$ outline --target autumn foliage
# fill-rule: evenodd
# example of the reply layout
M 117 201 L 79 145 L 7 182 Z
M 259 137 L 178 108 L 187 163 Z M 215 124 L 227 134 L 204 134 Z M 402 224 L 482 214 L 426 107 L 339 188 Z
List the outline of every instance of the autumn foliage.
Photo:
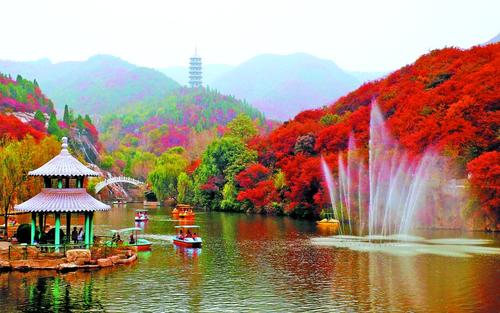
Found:
M 260 173 L 267 173 L 261 166 L 272 172 L 280 169 L 286 176 L 286 186 L 280 200 L 286 204 L 283 211 L 302 216 L 315 216 L 325 200 L 325 192 L 320 169 L 320 154 L 324 156 L 335 172 L 338 154 L 346 151 L 350 133 L 354 136 L 362 156 L 366 159 L 369 136 L 370 106 L 373 100 L 377 101 L 393 135 L 411 155 L 417 157 L 430 147 L 457 162 L 459 170 L 455 174 L 455 178 L 466 178 L 470 172 L 472 176 L 470 181 L 477 192 L 482 209 L 498 218 L 499 203 L 498 158 L 499 137 L 500 111 L 500 44 L 479 46 L 466 50 L 447 48 L 433 51 L 421 57 L 413 64 L 404 67 L 377 81 L 367 83 L 325 108 L 303 112 L 268 135 L 250 141 L 250 147 L 259 152 L 260 165 L 251 167 L 259 173 L 246 173 L 240 177 L 244 189 L 248 179 Z M 262 200 L 269 190 L 269 185 L 257 182 L 239 193 L 239 199 Z
M 0 136 L 18 140 L 20 140 L 29 135 L 38 141 L 43 138 L 45 134 L 29 125 L 22 122 L 14 116 L 10 115 L 6 115 L 0 114 Z

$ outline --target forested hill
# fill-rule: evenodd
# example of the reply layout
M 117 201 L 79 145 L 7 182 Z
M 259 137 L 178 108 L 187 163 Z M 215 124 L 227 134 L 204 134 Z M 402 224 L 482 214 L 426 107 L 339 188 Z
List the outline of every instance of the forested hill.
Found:
M 76 153 L 80 155 L 90 162 L 96 162 L 102 149 L 102 146 L 99 141 L 97 129 L 88 115 L 83 116 L 75 113 L 66 106 L 65 107 L 63 120 L 57 120 L 56 113 L 53 102 L 44 95 L 38 85 L 37 81 L 29 81 L 18 74 L 14 81 L 9 75 L 0 74 L 0 138 L 3 140 L 22 140 L 28 135 L 39 141 L 52 134 L 56 140 L 64 136 L 70 137 L 70 145 Z
M 223 95 L 214 90 L 202 88 L 193 89 L 189 88 L 180 88 L 159 101 L 140 102 L 128 105 L 114 112 L 104 116 L 99 126 L 102 132 L 101 138 L 109 151 L 116 151 L 120 146 L 139 148 L 144 151 L 151 152 L 158 155 L 170 148 L 176 146 L 182 146 L 188 149 L 189 153 L 193 155 L 200 154 L 209 142 L 224 132 L 225 125 L 241 113 L 249 117 L 257 123 L 262 131 L 269 130 L 273 123 L 266 120 L 263 114 L 245 102 L 230 96 Z
M 479 46 L 466 50 L 448 48 L 432 51 L 421 57 L 413 64 L 403 67 L 383 79 L 365 84 L 324 109 L 304 111 L 269 135 L 254 142 L 253 147 L 259 154 L 259 161 L 269 175 L 263 175 L 249 187 L 241 189 L 240 199 L 247 199 L 246 205 L 256 210 L 275 210 L 272 203 L 284 203 L 283 211 L 303 215 L 313 215 L 318 213 L 316 209 L 329 201 L 321 181 L 320 155 L 324 156 L 335 171 L 338 153 L 344 153 L 348 146 L 349 134 L 353 134 L 359 147 L 367 147 L 369 135 L 370 105 L 373 100 L 377 101 L 393 135 L 410 153 L 417 156 L 431 147 L 439 153 L 455 161 L 459 167 L 456 178 L 469 178 L 476 201 L 463 211 L 464 216 L 474 216 L 494 229 L 500 222 L 500 195 L 497 190 L 500 183 L 500 143 L 499 139 L 500 109 L 500 43 L 483 46 Z M 275 191 L 272 183 L 266 184 L 258 181 L 272 180 L 272 172 L 285 173 L 286 188 Z M 265 204 L 260 198 L 249 195 L 274 195 Z M 258 190 L 258 186 L 264 186 L 270 190 Z M 361 152 L 367 158 L 366 149 Z
M 160 100 L 173 90 L 179 87 L 178 83 L 158 71 L 148 68 L 136 66 L 113 56 L 105 55 L 96 55 L 84 61 L 53 63 L 46 59 L 30 62 L 0 61 L 0 72 L 14 76 L 19 74 L 31 80 L 36 79 L 49 98 L 53 100 L 58 110 L 62 111 L 66 103 L 77 112 L 83 114 L 91 114 L 111 112 L 120 106 L 130 103 L 139 101 Z

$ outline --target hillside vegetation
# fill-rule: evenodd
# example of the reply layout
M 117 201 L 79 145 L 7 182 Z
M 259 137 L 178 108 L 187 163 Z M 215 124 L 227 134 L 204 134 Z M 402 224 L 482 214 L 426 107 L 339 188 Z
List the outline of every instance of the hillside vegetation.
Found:
M 321 171 L 320 156 L 324 156 L 336 172 L 338 154 L 345 154 L 351 132 L 358 144 L 360 154 L 367 160 L 368 156 L 367 149 L 369 134 L 370 106 L 373 100 L 378 102 L 389 129 L 394 136 L 408 151 L 413 158 L 417 158 L 425 151 L 431 148 L 454 162 L 458 169 L 452 175 L 458 179 L 472 178 L 468 182 L 474 195 L 473 203 L 463 210 L 463 215 L 480 220 L 483 226 L 489 228 L 498 227 L 500 215 L 499 209 L 500 161 L 499 142 L 500 108 L 500 43 L 468 49 L 448 48 L 433 51 L 421 57 L 413 64 L 403 67 L 383 79 L 365 84 L 327 107 L 303 112 L 268 135 L 257 138 L 249 142 L 248 147 L 258 153 L 258 160 L 236 175 L 231 187 L 241 203 L 236 209 L 271 213 L 275 212 L 301 216 L 317 216 L 320 209 L 329 203 Z M 210 192 L 217 190 L 221 193 L 226 187 L 214 176 Z

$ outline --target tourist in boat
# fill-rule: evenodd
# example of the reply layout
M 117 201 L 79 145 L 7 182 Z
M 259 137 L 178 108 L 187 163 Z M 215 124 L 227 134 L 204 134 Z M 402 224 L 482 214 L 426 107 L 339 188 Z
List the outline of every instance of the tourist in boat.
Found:
M 131 233 L 129 239 L 129 244 L 135 244 L 135 240 L 133 234 L 134 233 Z
M 192 238 L 192 235 L 189 229 L 187 231 L 187 236 L 186 237 L 188 238 Z
M 193 239 L 197 238 L 198 237 L 196 232 L 194 233 L 193 234 Z
M 84 235 L 84 233 L 83 228 L 80 228 L 77 238 L 78 241 L 83 241 Z
M 73 241 L 74 244 L 77 244 L 78 240 L 78 234 L 77 227 L 74 227 L 72 233 L 71 232 L 71 237 Z
M 181 229 L 178 236 L 179 239 L 184 239 L 184 235 L 182 229 Z

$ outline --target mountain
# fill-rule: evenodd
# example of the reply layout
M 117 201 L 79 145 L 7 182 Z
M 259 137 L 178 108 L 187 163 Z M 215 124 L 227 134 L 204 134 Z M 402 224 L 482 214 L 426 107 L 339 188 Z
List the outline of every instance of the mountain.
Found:
M 84 114 L 90 114 L 110 112 L 120 106 L 137 101 L 145 101 L 161 99 L 173 90 L 179 87 L 178 83 L 156 70 L 136 66 L 113 56 L 105 55 L 96 55 L 83 62 L 69 62 L 53 63 L 46 59 L 30 62 L 0 61 L 0 71 L 14 76 L 18 74 L 31 80 L 36 79 L 40 86 L 55 103 L 57 109 L 62 110 L 65 104 L 73 108 L 78 112 Z
M 220 64 L 204 64 L 202 69 L 203 73 L 203 84 L 206 86 L 212 86 L 212 84 L 217 78 L 233 69 L 235 66 Z M 187 86 L 189 81 L 188 76 L 189 69 L 188 66 L 173 66 L 175 67 L 170 67 L 159 69 L 158 70 L 168 76 L 172 78 L 183 86 Z
M 454 226 L 465 216 L 485 229 L 498 229 L 500 225 L 500 196 L 498 187 L 500 183 L 500 144 L 499 137 L 500 113 L 500 43 L 483 46 L 477 46 L 467 50 L 448 48 L 432 51 L 422 56 L 414 63 L 401 68 L 380 80 L 367 83 L 325 108 L 304 111 L 266 136 L 253 141 L 252 148 L 259 153 L 259 162 L 251 170 L 260 173 L 246 172 L 241 176 L 260 177 L 251 183 L 249 188 L 242 188 L 237 199 L 247 199 L 246 206 L 252 205 L 254 210 L 275 211 L 274 203 L 283 203 L 284 212 L 301 216 L 316 216 L 322 207 L 328 207 L 329 199 L 321 170 L 321 157 L 329 163 L 335 174 L 339 171 L 339 156 L 361 158 L 366 165 L 370 156 L 367 149 L 370 136 L 371 110 L 376 101 L 390 133 L 394 138 L 408 153 L 408 163 L 421 159 L 429 151 L 452 164 L 453 171 L 445 172 L 444 168 L 433 176 L 433 180 L 443 179 L 447 174 L 457 179 L 463 179 L 473 195 L 468 204 L 460 207 L 461 213 L 451 216 L 444 206 L 431 207 L 440 217 L 432 221 L 436 227 Z M 283 173 L 287 186 L 276 190 L 273 183 L 274 173 Z M 456 207 L 456 202 L 446 200 L 450 194 L 436 192 L 433 196 Z M 358 148 L 352 153 L 347 154 L 351 133 Z M 396 149 L 385 149 L 382 157 L 389 160 Z M 269 195 L 269 202 L 263 204 L 262 195 Z
M 242 113 L 250 117 L 262 132 L 268 132 L 276 123 L 265 120 L 264 115 L 250 105 L 231 96 L 226 96 L 214 90 L 202 88 L 180 88 L 161 100 L 126 105 L 115 112 L 104 115 L 99 126 L 102 131 L 101 138 L 109 152 L 113 154 L 115 160 L 120 160 L 124 162 L 117 162 L 118 166 L 122 172 L 129 161 L 140 151 L 160 155 L 171 147 L 181 146 L 185 148 L 190 159 L 198 158 L 209 143 L 224 133 L 226 124 Z
M 89 116 L 76 115 L 66 106 L 63 120 L 57 120 L 56 113 L 52 101 L 45 96 L 41 90 L 36 80 L 32 81 L 25 79 L 19 74 L 14 81 L 9 75 L 0 74 L 0 138 L 9 137 L 16 140 L 20 140 L 29 135 L 38 141 L 51 135 L 58 138 L 65 136 L 71 138 L 70 142 L 70 147 L 76 152 L 88 161 L 94 163 L 99 159 L 102 149 L 97 130 Z
M 263 112 L 270 118 L 281 120 L 289 119 L 302 110 L 321 106 L 334 100 L 359 85 L 358 80 L 341 69 L 333 62 L 302 53 L 287 55 L 279 55 L 267 54 L 257 56 L 243 63 L 215 80 L 211 86 L 226 94 L 230 94 L 246 100 Z
M 496 43 L 500 42 L 500 33 L 497 34 L 497 35 L 485 43 L 483 44 L 485 45 L 489 44 Z

